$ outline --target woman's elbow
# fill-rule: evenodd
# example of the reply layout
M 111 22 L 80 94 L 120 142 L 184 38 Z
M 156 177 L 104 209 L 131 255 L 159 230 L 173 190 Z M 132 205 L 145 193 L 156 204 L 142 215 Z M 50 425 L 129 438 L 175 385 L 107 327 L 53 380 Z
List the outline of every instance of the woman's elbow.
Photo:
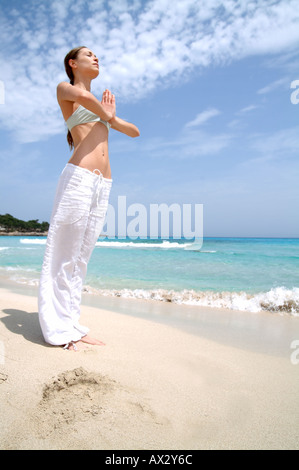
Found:
M 140 132 L 138 128 L 137 127 L 133 129 L 132 130 L 130 134 L 130 137 L 135 138 L 140 136 Z

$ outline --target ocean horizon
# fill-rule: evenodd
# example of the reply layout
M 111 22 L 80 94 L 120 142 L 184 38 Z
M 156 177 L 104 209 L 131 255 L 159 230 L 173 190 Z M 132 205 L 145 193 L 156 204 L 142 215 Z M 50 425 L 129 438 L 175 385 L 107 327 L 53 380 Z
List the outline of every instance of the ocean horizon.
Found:
M 289 238 L 204 237 L 203 242 L 198 244 L 186 239 L 115 239 L 99 237 L 89 263 L 83 291 L 95 295 L 145 299 L 182 304 L 253 312 L 270 311 L 299 317 L 299 238 Z M 46 236 L 0 236 L 0 276 L 16 283 L 31 286 L 38 286 L 46 241 Z

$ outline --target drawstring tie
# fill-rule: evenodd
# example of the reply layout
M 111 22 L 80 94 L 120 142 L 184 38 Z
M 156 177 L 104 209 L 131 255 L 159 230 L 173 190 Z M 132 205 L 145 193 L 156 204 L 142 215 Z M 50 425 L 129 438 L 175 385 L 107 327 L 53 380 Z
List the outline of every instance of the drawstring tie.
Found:
M 102 172 L 98 169 L 94 169 L 93 172 L 95 174 L 102 178 L 103 178 L 103 176 Z
M 98 207 L 100 194 L 103 188 L 103 180 L 104 178 L 102 172 L 98 169 L 94 169 L 92 173 L 98 176 L 96 190 L 97 208 Z
M 70 342 L 66 344 L 63 348 L 65 350 L 69 350 L 70 346 L 73 346 L 74 351 L 77 351 L 78 349 L 74 341 L 70 341 Z

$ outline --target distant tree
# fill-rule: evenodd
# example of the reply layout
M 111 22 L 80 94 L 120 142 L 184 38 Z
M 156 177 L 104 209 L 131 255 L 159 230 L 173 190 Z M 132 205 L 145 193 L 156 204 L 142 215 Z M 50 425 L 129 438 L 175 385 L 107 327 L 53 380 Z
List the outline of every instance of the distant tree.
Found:
M 48 231 L 49 227 L 49 223 L 45 221 L 44 221 L 40 224 L 41 230 L 42 231 Z
M 1 228 L 8 232 L 14 231 L 29 232 L 35 231 L 36 232 L 43 232 L 47 231 L 49 227 L 49 223 L 45 222 L 39 223 L 37 219 L 26 221 L 21 220 L 14 217 L 10 214 L 0 215 L 0 224 Z

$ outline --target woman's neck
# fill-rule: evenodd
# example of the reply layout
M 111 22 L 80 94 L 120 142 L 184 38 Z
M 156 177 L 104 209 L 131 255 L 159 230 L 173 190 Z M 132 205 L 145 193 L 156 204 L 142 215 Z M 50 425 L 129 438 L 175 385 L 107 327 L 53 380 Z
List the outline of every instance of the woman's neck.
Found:
M 80 88 L 85 90 L 90 91 L 91 87 L 91 79 L 86 77 L 75 77 L 74 81 L 74 85 Z

